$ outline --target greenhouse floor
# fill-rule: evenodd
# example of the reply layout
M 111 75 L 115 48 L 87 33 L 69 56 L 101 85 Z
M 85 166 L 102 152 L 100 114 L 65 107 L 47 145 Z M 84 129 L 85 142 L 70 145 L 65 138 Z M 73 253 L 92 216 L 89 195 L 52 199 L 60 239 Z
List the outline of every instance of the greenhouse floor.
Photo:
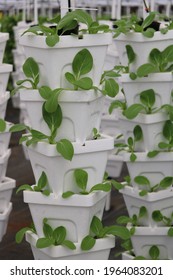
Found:
M 16 244 L 15 239 L 15 235 L 17 231 L 23 227 L 31 225 L 31 218 L 29 210 L 27 204 L 23 202 L 23 196 L 22 192 L 16 194 L 16 188 L 13 193 L 11 201 L 13 205 L 13 209 L 10 215 L 8 224 L 7 231 L 0 243 L 0 260 L 32 260 L 33 256 L 31 251 L 30 246 L 25 240 L 20 244 Z M 33 174 L 31 166 L 29 160 L 26 159 L 21 145 L 17 144 L 21 135 L 20 133 L 16 133 L 11 136 L 10 146 L 12 153 L 8 163 L 8 166 L 6 176 L 12 178 L 16 180 L 16 187 L 20 187 L 23 184 L 27 184 L 31 185 L 35 183 Z M 112 225 L 116 223 L 116 220 L 119 216 L 127 214 L 126 209 L 122 195 L 117 192 L 118 191 L 113 190 L 111 194 L 111 202 L 110 209 L 104 212 L 103 221 L 104 225 Z M 7 109 L 6 120 L 15 123 L 19 123 L 19 115 L 20 111 L 12 106 L 11 101 L 9 101 Z M 116 255 L 120 250 L 120 244 L 119 239 L 116 239 L 115 247 L 111 251 L 109 259 L 112 260 L 117 259 L 121 259 L 121 255 L 117 256 Z M 126 165 L 125 167 L 124 165 L 121 176 L 123 179 L 127 172 Z M 121 181 L 121 177 L 117 179 Z

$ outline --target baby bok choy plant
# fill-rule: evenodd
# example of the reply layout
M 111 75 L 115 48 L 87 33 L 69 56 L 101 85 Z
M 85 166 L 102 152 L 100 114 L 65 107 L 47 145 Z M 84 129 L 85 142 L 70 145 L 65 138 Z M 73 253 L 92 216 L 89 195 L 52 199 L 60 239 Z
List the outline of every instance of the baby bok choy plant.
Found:
M 20 193 L 19 192 L 24 190 L 33 191 L 40 192 L 44 195 L 48 196 L 50 195 L 50 191 L 47 188 L 48 182 L 46 173 L 43 171 L 38 181 L 37 185 L 31 186 L 27 184 L 22 185 L 17 189 L 16 193 Z
M 92 249 L 93 248 L 95 244 L 97 239 L 104 238 L 110 236 L 116 236 L 121 238 L 124 240 L 126 240 L 130 238 L 130 234 L 129 230 L 125 227 L 114 225 L 110 226 L 106 226 L 104 227 L 100 219 L 96 216 L 94 216 L 91 222 L 90 229 L 90 234 L 83 238 L 83 239 L 81 243 L 81 248 L 83 251 L 87 251 Z
M 87 195 L 91 193 L 96 191 L 100 191 L 109 192 L 111 189 L 111 181 L 107 180 L 107 178 L 104 179 L 103 182 L 95 185 L 88 191 L 87 191 L 88 173 L 83 169 L 75 169 L 74 172 L 74 179 L 78 188 L 79 188 L 79 193 L 77 194 L 86 195 Z M 68 192 L 64 192 L 62 195 L 63 198 L 67 198 L 70 197 L 75 194 L 75 193 L 71 191 L 66 191 Z
M 67 231 L 65 227 L 63 226 L 59 226 L 54 229 L 48 224 L 48 220 L 49 219 L 45 218 L 43 220 L 43 229 L 44 237 L 38 238 L 37 242 L 36 243 L 36 247 L 41 249 L 49 247 L 52 245 L 55 246 L 62 246 L 66 247 L 71 250 L 75 250 L 76 248 L 75 244 L 71 241 L 66 239 Z

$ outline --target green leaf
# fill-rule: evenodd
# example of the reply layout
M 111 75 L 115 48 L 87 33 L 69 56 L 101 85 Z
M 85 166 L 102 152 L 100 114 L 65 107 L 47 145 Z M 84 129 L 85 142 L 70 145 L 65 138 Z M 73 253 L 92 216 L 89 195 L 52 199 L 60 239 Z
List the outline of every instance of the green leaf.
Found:
M 69 240 L 64 240 L 62 244 L 62 245 L 67 247 L 67 248 L 71 250 L 75 250 L 76 248 L 75 244 Z
M 90 231 L 94 234 L 95 234 L 95 236 L 99 237 L 100 233 L 100 232 L 103 228 L 103 226 L 101 220 L 96 216 L 94 216 L 91 223 L 90 227 Z
M 149 55 L 149 61 L 153 64 L 159 66 L 162 61 L 162 55 L 161 51 L 156 48 L 152 49 L 152 50 Z
M 68 192 L 64 192 L 62 195 L 63 198 L 68 198 L 75 194 L 75 193 L 71 191 L 66 191 Z
M 0 132 L 4 132 L 6 128 L 6 122 L 2 119 L 0 119 Z
M 172 121 L 168 120 L 167 120 L 164 125 L 163 130 L 163 134 L 166 139 L 170 142 L 173 138 L 173 125 Z
M 23 185 L 22 185 L 17 189 L 16 194 L 20 192 L 21 191 L 26 190 L 33 191 L 32 187 L 30 185 L 26 184 L 25 184 Z
M 147 177 L 143 176 L 137 176 L 134 178 L 134 182 L 140 185 L 144 186 L 147 185 L 145 186 L 150 186 L 150 182 Z
M 56 147 L 57 151 L 66 159 L 71 161 L 73 157 L 74 153 L 74 149 L 72 144 L 69 140 L 65 139 L 61 139 L 58 143 L 57 141 Z
M 88 180 L 88 174 L 85 170 L 81 169 L 76 169 L 74 172 L 74 177 L 77 184 L 79 188 L 83 190 L 84 192 L 86 189 L 86 188 Z
M 39 131 L 32 129 L 31 128 L 31 133 L 33 138 L 35 138 L 39 140 L 43 140 L 48 138 L 48 136 Z
M 129 217 L 125 216 L 121 216 L 117 218 L 116 222 L 119 224 L 125 224 L 125 225 L 133 220 Z
M 133 147 L 134 143 L 132 136 L 131 138 L 130 136 L 127 140 L 128 145 L 131 147 Z
M 58 96 L 57 92 L 52 92 L 51 96 L 49 97 L 45 103 L 45 110 L 49 113 L 53 113 L 57 110 L 58 104 Z
M 151 151 L 147 153 L 147 157 L 152 158 L 158 155 L 159 153 L 160 152 L 156 150 L 152 150 L 154 151 Z
M 47 224 L 47 219 L 44 219 L 43 222 L 43 232 L 46 238 L 51 239 L 52 239 L 53 234 L 53 230 L 49 224 Z
M 28 127 L 26 125 L 22 124 L 17 124 L 13 125 L 12 128 L 11 126 L 9 131 L 12 132 L 18 132 L 28 129 Z
M 173 237 L 173 228 L 171 228 L 173 227 L 169 228 L 168 233 L 167 232 L 168 236 Z
M 26 77 L 31 78 L 34 80 L 39 76 L 39 67 L 36 61 L 31 57 L 27 58 L 27 59 L 23 65 L 23 71 Z
M 64 26 L 61 34 L 65 34 L 64 33 L 71 30 L 73 32 L 74 29 L 77 28 L 78 24 L 76 20 L 72 20 L 65 26 Z
M 138 125 L 137 124 L 134 128 L 133 132 L 134 136 L 134 139 L 137 143 L 137 141 L 141 141 L 143 137 L 143 135 L 142 128 Z
M 45 107 L 45 102 L 42 107 L 42 113 L 44 120 L 47 124 L 51 132 L 53 132 L 53 131 L 58 129 L 60 127 L 62 120 L 62 111 L 60 105 L 58 104 L 55 112 L 50 113 L 48 112 L 47 111 Z
M 132 47 L 130 46 L 132 45 L 126 45 L 126 53 L 127 51 L 128 60 L 129 64 L 133 63 L 135 61 L 136 55 Z
M 150 25 L 151 25 L 155 18 L 155 14 L 156 15 L 154 12 L 150 12 L 149 14 L 144 20 L 142 24 L 142 28 L 144 29 L 148 27 Z
M 154 65 L 150 63 L 145 63 L 147 64 L 144 64 L 140 66 L 139 67 L 137 70 L 137 76 L 139 77 L 143 77 L 148 76 L 148 75 L 157 71 L 157 67 Z
M 116 190 L 120 190 L 124 188 L 125 186 L 122 184 L 114 180 L 111 181 L 113 186 Z
M 141 104 L 134 104 L 130 106 L 124 111 L 124 116 L 125 114 L 126 118 L 130 119 L 134 119 L 139 113 L 145 109 L 143 105 Z
M 161 222 L 163 220 L 163 216 L 161 212 L 158 210 L 154 210 L 156 211 L 153 211 L 152 215 L 152 219 L 157 222 Z
M 167 177 L 166 177 L 160 181 L 159 186 L 162 188 L 166 188 L 172 186 L 173 182 L 173 177 L 169 176 Z
M 139 193 L 140 196 L 142 197 L 148 194 L 148 191 L 146 190 L 141 190 Z
M 48 100 L 51 96 L 52 91 L 50 87 L 46 86 L 43 86 L 39 88 L 39 93 L 43 99 Z
M 173 45 L 169 45 L 169 46 L 165 48 L 162 52 L 162 56 L 164 61 L 167 62 L 173 62 Z
M 15 240 L 17 244 L 21 243 L 25 235 L 25 234 L 27 231 L 31 231 L 31 228 L 27 227 L 26 227 L 24 228 L 23 228 L 17 232 L 15 236 Z
M 49 246 L 53 245 L 53 240 L 45 237 L 41 238 L 39 238 L 36 243 L 36 248 L 42 249 L 44 248 L 51 247 Z
M 147 89 L 149 90 L 142 91 L 140 94 L 140 99 L 141 103 L 147 106 L 147 108 L 152 108 L 155 103 L 155 93 L 153 89 Z
M 47 177 L 44 171 L 43 171 L 38 181 L 38 186 L 41 190 L 42 189 L 47 185 Z
M 65 240 L 66 235 L 66 231 L 65 227 L 61 226 L 57 227 L 55 230 L 54 228 L 53 234 L 54 235 L 52 235 L 55 241 L 55 245 L 61 245 Z
M 91 188 L 90 192 L 96 191 L 100 191 L 109 192 L 111 189 L 111 184 L 109 183 L 99 183 L 101 184 L 97 184 Z
M 59 42 L 59 38 L 58 34 L 54 34 L 52 35 L 47 35 L 46 39 L 46 43 L 49 47 L 53 47 Z
M 88 77 L 83 77 L 85 78 L 82 78 L 76 81 L 75 82 L 74 84 L 78 87 L 85 90 L 89 90 L 93 87 L 93 83 L 92 79 Z
M 96 241 L 92 236 L 88 235 L 89 236 L 84 237 L 81 243 L 81 248 L 83 251 L 87 251 L 92 249 L 94 246 L 96 242 Z
M 152 28 L 148 28 L 147 30 L 143 31 L 142 32 L 143 35 L 148 38 L 152 38 L 154 36 L 155 30 Z
M 86 74 L 90 72 L 93 66 L 93 59 L 91 53 L 86 49 L 82 49 L 82 50 L 78 52 L 74 58 L 72 63 L 72 67 L 73 71 L 76 76 L 76 77 L 80 77 L 82 75 Z
M 46 196 L 49 196 L 51 192 L 47 189 L 46 189 L 42 191 L 42 194 Z
M 159 258 L 160 252 L 158 247 L 154 245 L 150 248 L 149 253 L 149 254 L 152 260 L 157 260 Z
M 110 78 L 111 79 L 105 80 L 105 85 L 104 90 L 106 94 L 110 97 L 114 97 L 118 94 L 119 90 L 119 86 L 118 84 L 114 79 Z
M 68 82 L 74 85 L 76 82 L 76 78 L 75 77 L 72 73 L 68 72 L 65 73 L 65 78 L 66 78 Z
M 133 153 L 131 153 L 130 157 L 130 161 L 133 162 L 135 162 L 137 158 L 137 156 Z
M 107 228 L 106 234 L 108 234 L 109 236 L 109 234 L 119 237 L 124 240 L 129 239 L 131 236 L 129 231 L 126 227 L 120 226 L 111 226 Z
M 141 208 L 140 206 L 139 214 L 139 218 L 141 218 L 147 215 L 147 211 L 146 207 L 142 206 Z

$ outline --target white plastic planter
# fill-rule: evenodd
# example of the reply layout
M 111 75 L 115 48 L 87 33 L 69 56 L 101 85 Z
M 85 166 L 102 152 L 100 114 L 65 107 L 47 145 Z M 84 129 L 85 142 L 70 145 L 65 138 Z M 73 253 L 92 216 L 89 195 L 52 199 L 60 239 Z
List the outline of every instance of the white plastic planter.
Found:
M 112 115 L 103 115 L 101 119 L 101 122 L 100 131 L 105 134 L 109 135 L 115 138 L 117 136 L 121 134 L 122 134 L 121 128 L 119 122 L 119 117 L 114 115 L 114 114 Z
M 11 135 L 11 131 L 10 133 L 9 130 L 12 125 L 11 123 L 6 122 L 6 130 L 4 132 L 0 132 L 0 156 L 5 155 L 3 154 L 7 151 L 9 144 Z
M 93 80 L 94 85 L 97 86 L 100 84 L 100 80 L 103 70 L 106 55 L 108 46 L 112 41 L 112 33 L 100 33 L 98 34 L 84 34 L 82 39 L 78 39 L 78 36 L 61 36 L 59 42 L 52 48 L 47 46 L 45 40 L 45 36 L 38 36 L 31 34 L 26 34 L 20 37 L 19 42 L 24 48 L 24 51 L 27 57 L 32 57 L 39 63 L 40 71 L 40 81 L 39 85 L 46 85 L 52 88 L 66 88 L 68 85 L 63 75 L 67 72 L 72 72 L 71 63 L 76 54 L 81 50 L 85 48 L 89 50 L 92 55 L 94 64 L 93 68 L 87 76 L 90 76 Z
M 113 150 L 114 144 L 114 139 L 111 137 L 102 135 L 102 137 L 96 140 L 90 140 L 85 142 L 83 146 L 75 142 L 73 143 L 74 151 L 74 155 L 72 161 L 65 160 L 56 150 L 56 145 L 51 145 L 44 142 L 40 142 L 34 145 L 28 147 L 28 153 L 36 181 L 38 180 L 43 170 L 47 175 L 50 190 L 55 193 L 60 195 L 64 192 L 68 190 L 79 192 L 75 182 L 74 177 L 74 170 L 78 168 L 86 170 L 88 173 L 88 179 L 87 190 L 90 190 L 91 187 L 98 183 L 102 182 L 107 163 L 108 153 L 111 150 Z
M 158 155 L 153 158 L 149 158 L 146 153 L 135 153 L 137 157 L 136 161 L 131 163 L 130 158 L 130 154 L 128 153 L 123 153 L 124 161 L 126 162 L 129 173 L 130 176 L 132 181 L 131 182 L 133 187 L 140 189 L 140 186 L 134 182 L 134 178 L 137 176 L 146 176 L 149 180 L 151 184 L 151 186 L 153 186 L 159 183 L 164 177 L 171 176 L 173 175 L 173 152 L 160 152 Z
M 0 32 L 0 65 L 2 63 L 4 55 L 4 52 L 7 40 L 9 39 L 9 34 L 7 33 Z
M 6 90 L 9 77 L 10 73 L 11 71 L 12 73 L 12 70 L 13 66 L 9 64 L 1 64 L 0 67 L 0 97 L 5 94 Z
M 73 195 L 72 197 L 65 199 L 60 196 L 58 197 L 51 193 L 48 197 L 39 192 L 24 191 L 24 202 L 28 203 L 29 207 L 36 230 L 38 237 L 44 237 L 43 228 L 43 219 L 47 218 L 49 223 L 53 229 L 62 225 L 66 228 L 67 232 L 67 239 L 68 239 L 74 242 L 80 242 L 85 236 L 89 234 L 90 225 L 93 217 L 95 215 L 102 219 L 103 212 L 106 201 L 107 192 L 100 192 L 94 193 L 87 195 Z
M 77 142 L 83 145 L 87 139 L 91 139 L 93 135 L 92 128 L 99 130 L 100 126 L 102 113 L 104 102 L 104 96 L 96 91 L 91 90 L 89 91 L 63 91 L 60 95 L 58 100 L 62 110 L 62 115 L 63 117 L 61 125 L 58 129 L 56 139 L 57 141 L 64 138 L 68 139 L 68 140 Z M 25 103 L 31 127 L 42 132 L 47 135 L 50 135 L 50 131 L 42 116 L 42 108 L 44 101 L 37 90 L 21 90 L 20 95 L 21 101 Z
M 10 214 L 12 210 L 12 203 L 10 202 L 8 206 L 3 213 L 0 214 L 0 241 L 1 243 L 2 239 L 6 232 L 9 218 Z
M 0 98 L 0 118 L 4 119 L 5 118 L 7 103 L 10 96 L 9 92 L 7 92 L 2 96 Z
M 136 59 L 135 59 L 134 63 L 130 64 L 130 71 L 134 71 L 141 65 L 148 62 L 148 58 L 149 54 L 154 47 L 158 48 L 161 52 L 162 51 L 168 46 L 173 44 L 173 30 L 169 30 L 166 34 L 162 34 L 160 31 L 156 32 L 152 38 L 148 38 L 139 33 L 130 32 L 129 34 L 121 34 L 116 38 L 114 40 L 119 56 L 120 61 L 122 65 L 126 66 L 128 65 L 126 49 L 125 46 L 127 45 L 131 45 L 136 55 Z
M 16 183 L 15 180 L 14 180 L 10 178 L 6 177 L 0 184 L 0 214 L 1 214 L 9 207 L 10 199 L 11 201 L 12 192 L 15 187 Z
M 119 127 L 120 125 L 126 144 L 129 137 L 130 137 L 134 138 L 133 131 L 135 127 L 135 126 L 139 125 L 141 127 L 143 134 L 143 138 L 135 143 L 135 151 L 140 152 L 150 151 L 155 150 L 159 150 L 158 146 L 159 142 L 164 141 L 165 139 L 163 135 L 163 128 L 165 124 L 165 123 L 169 118 L 169 116 L 165 113 L 160 112 L 158 113 L 152 114 L 148 114 L 148 115 L 140 113 L 137 117 L 131 120 L 130 120 L 123 116 L 123 115 L 119 116 Z
M 149 89 L 153 89 L 155 93 L 155 97 L 156 99 L 154 107 L 159 108 L 163 105 L 172 103 L 172 98 L 171 94 L 173 86 L 173 76 L 172 72 L 167 72 L 165 73 L 154 73 L 149 75 L 149 76 L 142 78 L 138 78 L 135 80 L 130 79 L 129 74 L 122 74 L 120 78 L 119 79 L 121 83 L 124 90 L 124 93 L 127 104 L 127 106 L 130 106 L 135 103 L 140 103 L 140 94 L 141 92 Z
M 22 67 L 24 63 L 26 58 L 25 59 L 25 54 L 20 52 L 19 51 L 18 49 L 14 49 L 12 50 L 14 62 L 15 68 L 16 71 L 20 70 Z
M 169 227 L 144 227 L 140 226 L 142 227 L 135 227 L 135 233 L 131 238 L 132 243 L 134 250 L 135 255 L 138 256 L 142 256 L 146 258 L 147 259 L 151 259 L 149 252 L 150 248 L 154 245 L 158 247 L 160 252 L 159 258 L 160 260 L 164 260 L 173 259 L 173 237 L 169 237 L 167 234 Z
M 8 160 L 11 154 L 11 149 L 8 149 L 6 153 L 3 154 L 5 155 L 0 156 L 0 183 L 5 179 L 6 169 L 7 171 Z
M 138 215 L 139 213 L 140 207 L 143 206 L 147 209 L 147 215 L 144 217 L 139 219 L 139 224 L 145 226 L 164 226 L 166 225 L 162 222 L 156 222 L 152 219 L 152 215 L 153 211 L 158 210 L 160 210 L 163 215 L 169 218 L 170 218 L 173 212 L 173 189 L 161 190 L 157 192 L 149 193 L 143 197 L 139 195 L 139 191 L 136 190 L 129 186 L 127 186 L 119 191 L 122 193 L 129 215 L 131 218 L 134 214 Z
M 123 164 L 123 157 L 121 155 L 117 155 L 111 154 L 108 156 L 107 167 L 106 165 L 106 170 L 109 176 L 109 177 L 114 178 L 118 178 L 120 175 L 122 170 Z
M 92 249 L 88 251 L 82 251 L 80 247 L 80 243 L 76 243 L 76 248 L 75 250 L 71 250 L 62 246 L 50 246 L 49 248 L 41 249 L 36 248 L 36 244 L 38 237 L 34 234 L 30 232 L 26 233 L 26 241 L 30 243 L 31 247 L 34 257 L 35 260 L 108 260 L 111 248 L 115 247 L 115 237 L 109 237 L 101 239 L 96 239 L 96 243 Z

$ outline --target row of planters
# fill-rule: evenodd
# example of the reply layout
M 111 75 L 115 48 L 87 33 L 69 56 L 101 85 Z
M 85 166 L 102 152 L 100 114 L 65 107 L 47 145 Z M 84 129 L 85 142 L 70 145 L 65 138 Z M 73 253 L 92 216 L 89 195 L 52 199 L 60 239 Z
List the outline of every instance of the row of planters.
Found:
M 114 102 L 111 106 L 110 111 L 120 107 L 121 111 L 119 118 L 120 125 L 124 135 L 125 143 L 119 143 L 116 145 L 117 151 L 122 154 L 127 166 L 129 174 L 122 183 L 114 181 L 114 186 L 122 193 L 129 215 L 128 217 L 124 216 L 118 218 L 117 222 L 126 226 L 129 230 L 131 237 L 128 241 L 122 243 L 122 247 L 127 251 L 123 255 L 123 259 L 173 259 L 173 252 L 172 245 L 173 231 L 172 227 L 173 219 L 173 192 L 172 188 L 173 180 L 173 156 L 172 152 L 173 142 L 173 113 L 172 100 L 173 78 L 172 74 L 173 64 L 172 25 L 169 21 L 162 30 L 154 30 L 151 26 L 163 26 L 158 22 L 152 25 L 156 18 L 156 13 L 149 13 L 141 26 L 134 16 L 127 21 L 117 21 L 117 37 L 115 40 L 119 53 L 121 64 L 128 66 L 121 69 L 125 72 L 120 77 L 125 97 L 125 102 Z
M 25 130 L 20 142 L 27 149 L 36 182 L 34 186 L 24 185 L 19 187 L 18 191 L 23 191 L 25 201 L 29 206 L 34 224 L 22 229 L 16 234 L 16 241 L 20 243 L 25 236 L 30 245 L 35 259 L 108 259 L 110 251 L 115 245 L 115 236 L 120 236 L 127 239 L 130 235 L 128 229 L 115 225 L 104 227 L 102 223 L 102 218 L 107 196 L 111 190 L 111 183 L 105 175 L 108 154 L 114 147 L 114 138 L 110 136 L 99 133 L 104 101 L 106 95 L 113 97 L 117 94 L 119 89 L 110 71 L 102 73 L 108 45 L 112 42 L 112 34 L 107 25 L 100 25 L 92 20 L 89 14 L 81 10 L 68 13 L 62 18 L 58 16 L 51 21 L 53 27 L 40 25 L 30 27 L 20 38 L 20 43 L 24 48 L 26 60 L 22 68 L 26 78 L 17 82 L 20 98 L 25 104 L 31 126 L 21 125 L 14 125 L 11 131 Z M 82 30 L 79 29 L 82 23 Z
M 10 178 L 6 177 L 6 172 L 9 158 L 11 154 L 11 149 L 9 149 L 9 145 L 11 134 L 10 129 L 12 124 L 6 121 L 5 122 L 6 109 L 8 100 L 10 96 L 10 92 L 6 91 L 10 73 L 12 70 L 12 65 L 10 64 L 3 63 L 4 53 L 5 48 L 7 41 L 9 38 L 9 33 L 0 33 L 0 242 L 6 232 L 9 218 L 12 209 L 12 205 L 11 200 L 12 192 L 15 187 L 15 180 Z

